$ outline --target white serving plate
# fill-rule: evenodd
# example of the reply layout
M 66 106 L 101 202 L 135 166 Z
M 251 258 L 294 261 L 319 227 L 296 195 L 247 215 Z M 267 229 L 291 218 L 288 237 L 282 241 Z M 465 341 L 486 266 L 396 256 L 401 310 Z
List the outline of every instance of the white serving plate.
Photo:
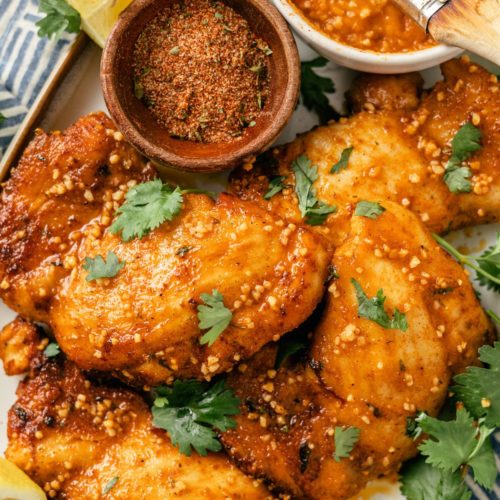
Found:
M 99 84 L 99 69 L 101 50 L 90 44 L 83 52 L 69 73 L 62 82 L 44 114 L 41 125 L 46 130 L 64 129 L 81 116 L 93 111 L 106 110 Z M 496 232 L 500 231 L 500 223 L 487 226 L 481 226 L 453 233 L 448 239 L 455 245 L 464 245 L 475 252 L 480 252 L 492 244 L 495 239 Z M 4 451 L 7 445 L 6 430 L 7 413 L 14 400 L 19 377 L 7 377 L 0 365 L 0 454 Z M 326 67 L 317 70 L 318 74 L 330 77 L 335 84 L 336 91 L 329 100 L 338 111 L 344 108 L 344 94 L 348 90 L 356 72 L 329 62 Z M 187 174 L 173 171 L 165 171 L 165 177 L 186 186 L 218 191 L 223 191 L 228 174 Z M 293 140 L 297 134 L 308 131 L 318 123 L 316 115 L 299 104 L 291 120 L 277 141 L 280 144 Z M 365 500 L 392 500 L 403 499 L 396 484 L 385 481 L 378 481 L 369 485 L 357 498 Z M 495 294 L 481 288 L 482 303 L 486 309 L 492 309 L 500 316 L 500 302 Z M 438 66 L 422 72 L 427 87 L 431 85 L 441 77 Z M 15 318 L 15 313 L 0 302 L 0 328 Z M 297 39 L 301 60 L 310 60 L 318 55 L 301 41 Z M 489 498 L 477 488 L 473 489 L 475 496 L 481 500 Z M 493 72 L 495 67 L 481 59 L 472 57 Z

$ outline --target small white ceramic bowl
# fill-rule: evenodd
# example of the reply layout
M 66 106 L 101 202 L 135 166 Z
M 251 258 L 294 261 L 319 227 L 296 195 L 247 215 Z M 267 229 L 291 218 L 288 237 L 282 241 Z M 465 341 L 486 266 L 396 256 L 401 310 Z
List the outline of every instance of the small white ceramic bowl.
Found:
M 389 74 L 423 70 L 455 57 L 462 53 L 462 49 L 441 44 L 430 48 L 404 53 L 378 53 L 370 51 L 366 51 L 336 42 L 322 33 L 307 22 L 303 16 L 286 0 L 273 0 L 275 5 L 296 33 L 307 43 L 321 55 L 343 66 L 365 72 Z

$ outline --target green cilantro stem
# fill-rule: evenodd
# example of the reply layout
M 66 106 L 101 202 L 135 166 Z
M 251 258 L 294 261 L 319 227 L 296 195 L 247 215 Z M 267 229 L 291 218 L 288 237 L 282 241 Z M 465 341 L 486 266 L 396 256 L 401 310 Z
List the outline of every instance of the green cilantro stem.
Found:
M 500 285 L 500 278 L 493 275 L 484 269 L 474 263 L 472 259 L 479 261 L 487 261 L 487 256 L 486 258 L 478 257 L 472 257 L 465 255 L 460 252 L 449 243 L 445 239 L 434 233 L 433 232 L 433 236 L 440 246 L 441 246 L 458 261 L 461 265 L 466 265 L 476 271 L 476 273 L 485 277 L 494 283 Z

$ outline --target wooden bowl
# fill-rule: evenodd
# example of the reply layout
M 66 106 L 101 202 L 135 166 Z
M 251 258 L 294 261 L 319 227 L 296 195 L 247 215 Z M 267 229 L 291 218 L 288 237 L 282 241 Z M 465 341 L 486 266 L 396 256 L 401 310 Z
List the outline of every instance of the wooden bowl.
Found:
M 107 41 L 101 63 L 101 83 L 106 104 L 112 117 L 129 142 L 147 157 L 161 164 L 191 172 L 216 172 L 231 168 L 271 146 L 290 118 L 296 106 L 300 87 L 300 60 L 295 42 L 286 22 L 275 8 L 266 0 L 223 0 L 225 4 L 231 7 L 247 21 L 251 30 L 268 44 L 273 53 L 269 59 L 270 95 L 256 120 L 256 126 L 246 129 L 243 135 L 231 142 L 206 144 L 172 138 L 165 129 L 161 127 L 143 102 L 135 97 L 133 81 L 133 53 L 136 40 L 146 26 L 158 13 L 160 9 L 177 0 L 135 0 L 121 15 Z

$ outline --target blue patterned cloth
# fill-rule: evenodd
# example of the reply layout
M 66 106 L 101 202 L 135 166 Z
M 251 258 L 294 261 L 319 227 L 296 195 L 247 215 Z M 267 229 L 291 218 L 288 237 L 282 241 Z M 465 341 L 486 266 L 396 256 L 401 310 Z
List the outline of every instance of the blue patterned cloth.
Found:
M 0 0 L 0 111 L 6 118 L 0 126 L 0 155 L 6 148 L 22 123 L 28 111 L 33 104 L 54 69 L 66 54 L 75 35 L 64 34 L 60 40 L 56 41 L 38 37 L 36 23 L 40 18 L 37 0 Z M 500 498 L 500 483 L 498 479 L 494 492 L 485 493 L 475 484 L 468 481 L 476 499 L 481 500 Z M 495 449 L 498 463 L 500 464 L 500 431 L 497 431 L 492 439 Z
M 0 154 L 8 145 L 54 69 L 62 59 L 69 48 L 74 35 L 65 34 L 60 40 L 56 41 L 38 37 L 36 22 L 42 17 L 38 11 L 38 0 L 0 0 L 0 111 L 6 118 L 0 126 Z

